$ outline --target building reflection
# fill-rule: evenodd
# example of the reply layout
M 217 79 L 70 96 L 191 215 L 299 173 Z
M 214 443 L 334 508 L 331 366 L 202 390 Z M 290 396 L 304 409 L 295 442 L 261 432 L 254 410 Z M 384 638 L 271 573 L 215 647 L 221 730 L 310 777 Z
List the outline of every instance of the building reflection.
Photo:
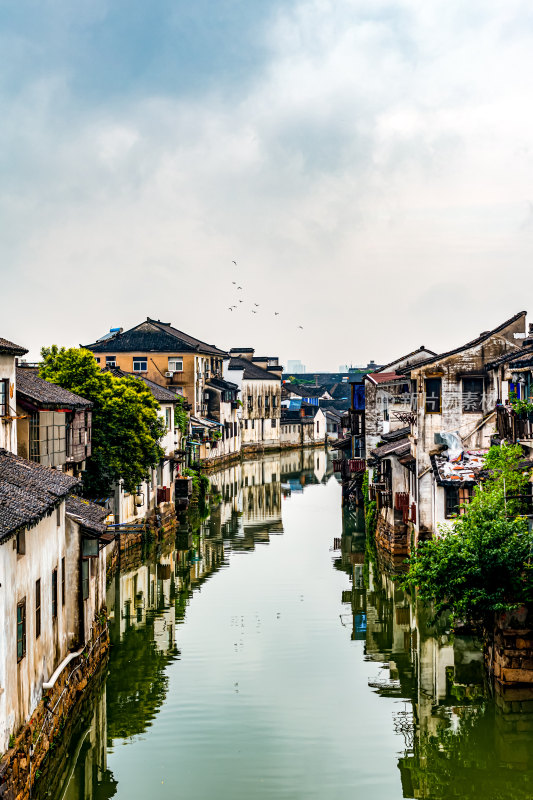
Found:
M 371 690 L 384 697 L 393 697 L 400 701 L 391 721 L 403 751 L 398 763 L 404 797 L 437 800 L 454 797 L 470 800 L 478 797 L 515 799 L 530 797 L 533 774 L 533 692 L 530 688 L 490 686 L 486 683 L 480 640 L 452 633 L 445 616 L 433 621 L 432 612 L 404 591 L 397 580 L 398 574 L 406 566 L 380 563 L 364 532 L 364 521 L 358 512 L 344 512 L 339 558 L 334 566 L 348 574 L 351 586 L 342 593 L 344 613 L 341 618 L 352 639 L 364 641 L 364 658 L 379 665 L 376 676 L 367 681 Z
M 219 570 L 229 564 L 230 555 L 252 551 L 258 546 L 268 544 L 271 536 L 283 534 L 282 511 L 282 496 L 292 480 L 298 492 L 308 485 L 324 482 L 332 473 L 324 450 L 266 455 L 262 460 L 237 463 L 210 476 L 218 499 L 204 520 L 183 514 L 178 519 L 175 540 L 133 553 L 129 549 L 127 565 L 108 582 L 107 605 L 112 644 L 107 681 L 89 725 L 72 740 L 69 760 L 70 771 L 62 773 L 58 781 L 60 788 L 53 796 L 58 800 L 104 800 L 115 795 L 116 783 L 106 765 L 107 745 L 142 734 L 150 727 L 165 700 L 168 689 L 168 665 L 179 657 L 178 631 L 196 591 Z

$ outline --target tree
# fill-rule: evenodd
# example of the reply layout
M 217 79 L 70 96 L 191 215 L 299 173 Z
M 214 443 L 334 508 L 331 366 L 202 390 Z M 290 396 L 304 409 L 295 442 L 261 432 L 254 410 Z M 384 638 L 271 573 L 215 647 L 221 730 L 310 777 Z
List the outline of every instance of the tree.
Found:
M 135 377 L 115 377 L 109 372 L 102 372 L 90 350 L 52 346 L 41 350 L 42 362 L 40 366 L 40 376 L 93 402 L 92 441 L 92 455 L 83 474 L 84 494 L 90 497 L 100 497 L 108 495 L 114 483 L 122 479 L 126 491 L 133 492 L 136 486 L 149 476 L 150 470 L 158 464 L 164 453 L 159 443 L 166 430 L 164 420 L 158 415 L 159 405 L 144 383 Z
M 435 614 L 449 610 L 453 619 L 489 625 L 495 613 L 530 602 L 533 598 L 533 571 L 531 567 L 533 537 L 528 531 L 528 520 L 519 514 L 521 501 L 512 495 L 523 494 L 529 479 L 528 472 L 519 467 L 524 455 L 519 445 L 503 445 L 490 449 L 485 462 L 485 477 L 480 486 L 476 487 L 473 498 L 451 525 L 442 526 L 438 537 L 420 544 L 409 561 L 409 572 L 403 583 L 417 588 L 419 597 L 426 602 L 435 601 Z

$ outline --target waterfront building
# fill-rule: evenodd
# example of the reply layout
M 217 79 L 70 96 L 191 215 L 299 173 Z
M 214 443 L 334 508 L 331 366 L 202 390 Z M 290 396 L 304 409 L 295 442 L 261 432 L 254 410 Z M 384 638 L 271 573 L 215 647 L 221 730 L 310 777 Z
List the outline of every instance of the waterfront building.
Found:
M 241 422 L 241 448 L 243 452 L 249 452 L 279 448 L 281 443 L 280 419 L 281 415 L 281 376 L 283 368 L 278 362 L 278 357 L 255 357 L 253 348 L 231 348 L 230 358 L 224 362 L 224 377 L 239 387 L 242 405 Z
M 23 366 L 18 366 L 16 370 L 16 397 L 18 454 L 43 465 L 57 468 L 78 477 L 85 468 L 86 459 L 91 456 L 92 424 L 92 402 L 40 377 L 36 368 Z
M 367 461 L 370 493 L 378 508 L 377 539 L 382 548 L 394 555 L 407 554 L 412 543 L 437 535 L 440 525 L 461 512 L 461 505 L 469 501 L 495 430 L 498 407 L 505 389 L 501 371 L 490 367 L 506 363 L 521 352 L 525 333 L 525 312 L 521 312 L 500 325 L 464 345 L 438 355 L 424 355 L 423 349 L 409 355 L 407 364 L 400 360 L 367 377 L 365 383 L 367 388 L 365 416 Z
M 214 345 L 208 344 L 175 328 L 169 323 L 149 318 L 125 332 L 120 328 L 115 328 L 95 342 L 86 346 L 94 355 L 101 367 L 116 367 L 172 389 L 185 397 L 190 405 L 193 414 L 202 417 L 207 413 L 207 403 L 205 393 L 207 381 L 214 377 L 222 377 L 222 361 L 227 354 Z

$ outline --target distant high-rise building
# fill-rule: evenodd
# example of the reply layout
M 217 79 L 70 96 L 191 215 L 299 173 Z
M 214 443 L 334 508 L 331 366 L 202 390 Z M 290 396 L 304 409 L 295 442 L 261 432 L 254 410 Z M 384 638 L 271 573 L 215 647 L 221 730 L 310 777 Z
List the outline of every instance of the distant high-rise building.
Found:
M 306 374 L 306 368 L 304 364 L 299 360 L 288 360 L 287 365 L 287 372 L 294 374 Z

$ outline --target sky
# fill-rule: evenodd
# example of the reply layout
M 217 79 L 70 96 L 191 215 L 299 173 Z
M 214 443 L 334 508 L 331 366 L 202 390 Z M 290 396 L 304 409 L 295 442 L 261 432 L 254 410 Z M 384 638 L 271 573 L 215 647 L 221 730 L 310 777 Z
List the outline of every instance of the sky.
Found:
M 302 360 L 310 370 L 334 370 L 341 364 L 385 363 L 422 345 L 437 351 L 457 346 L 529 306 L 533 285 L 533 6 L 526 0 L 284 0 L 83 0 L 0 0 L 0 260 L 1 336 L 28 347 L 34 359 L 42 345 L 76 346 L 94 341 L 112 327 L 130 328 L 150 315 L 222 348 L 253 346 L 259 354 Z

